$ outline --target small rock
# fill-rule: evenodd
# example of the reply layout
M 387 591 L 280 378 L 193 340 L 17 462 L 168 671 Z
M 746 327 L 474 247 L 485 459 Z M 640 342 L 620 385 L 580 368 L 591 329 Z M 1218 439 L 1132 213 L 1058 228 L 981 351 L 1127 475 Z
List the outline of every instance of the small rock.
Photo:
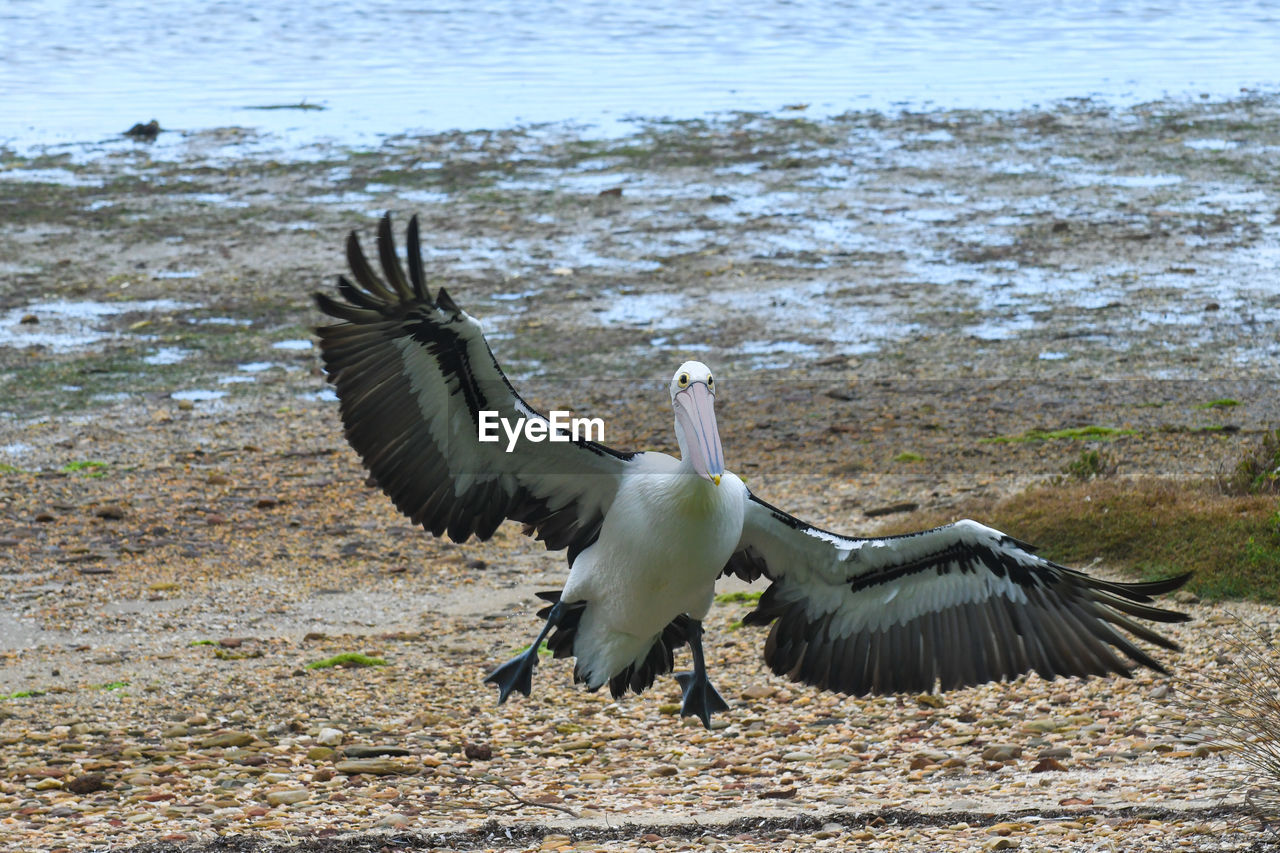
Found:
M 393 813 L 382 818 L 374 825 L 379 828 L 402 829 L 407 828 L 412 822 L 411 818 L 403 814 L 397 813 Z
M 843 833 L 845 828 L 841 824 L 833 822 L 829 822 L 822 827 L 818 832 L 814 833 L 814 838 L 819 840 L 833 838 L 837 837 Z
M 465 757 L 471 760 L 479 760 L 486 761 L 492 759 L 492 748 L 487 744 L 481 744 L 467 743 L 464 747 L 464 753 Z
M 277 498 L 271 497 L 261 497 L 255 503 L 255 507 L 259 509 L 264 509 L 277 507 L 280 502 Z
M 96 517 L 106 520 L 119 520 L 125 518 L 126 512 L 124 508 L 115 504 L 107 504 L 97 508 L 94 513 Z
M 1049 717 L 1045 717 L 1028 721 L 1023 724 L 1023 729 L 1028 731 L 1040 733 L 1048 733 L 1054 731 L 1062 726 L 1062 721 Z
M 322 768 L 315 771 L 312 775 L 312 781 L 319 783 L 326 782 L 333 778 L 336 774 L 331 768 Z
M 1147 694 L 1150 699 L 1164 699 L 1170 694 L 1170 686 L 1166 683 L 1157 685 Z
M 100 772 L 93 772 L 78 776 L 65 784 L 65 789 L 77 794 L 83 795 L 106 789 L 110 786 L 107 784 L 105 774 Z
M 272 805 L 285 805 L 299 803 L 311 797 L 308 791 L 304 789 L 293 789 L 289 790 L 275 791 L 267 793 L 266 798 L 267 802 Z
M 39 780 L 34 786 L 35 789 L 43 791 L 63 788 L 64 784 L 60 779 L 48 777 Z
M 335 765 L 335 770 L 344 774 L 396 775 L 411 772 L 412 768 L 398 762 L 389 759 L 371 758 L 339 761 Z
M 1020 846 L 1019 842 L 1013 839 L 1005 837 L 1000 837 L 987 842 L 984 846 L 984 849 L 991 850 L 999 850 L 1016 849 Z
M 1071 748 L 1064 746 L 1059 746 L 1055 747 L 1049 747 L 1044 749 L 1039 752 L 1037 758 L 1042 759 L 1048 758 L 1059 759 L 1069 758 L 1072 753 Z
M 1021 747 L 1017 745 L 1005 744 L 993 744 L 982 750 L 981 757 L 984 761 L 995 762 L 1005 762 L 1014 760 L 1021 757 L 1022 751 Z
M 309 761 L 324 761 L 329 759 L 336 753 L 335 749 L 325 746 L 314 746 L 307 750 L 306 756 Z
M 205 749 L 242 747 L 251 744 L 255 739 L 253 735 L 243 732 L 223 732 L 208 737 L 200 742 L 199 747 Z
M 28 325 L 33 324 L 37 324 L 39 320 L 38 316 L 32 313 L 26 313 L 20 319 L 20 324 Z
M 671 777 L 677 775 L 678 770 L 675 766 L 669 765 L 662 765 L 655 768 L 651 771 L 651 775 L 659 777 Z
M 1196 594 L 1188 590 L 1183 589 L 1174 593 L 1173 597 L 1175 602 L 1181 604 L 1194 604 L 1199 603 L 1200 599 Z
M 742 691 L 742 697 L 746 699 L 755 700 L 760 700 L 769 698 L 776 694 L 778 688 L 764 684 L 752 684 Z
M 338 729 L 325 727 L 321 729 L 316 736 L 316 743 L 323 746 L 335 746 L 340 745 L 344 737 L 344 732 Z
M 467 568 L 477 570 L 482 570 L 486 569 L 488 565 L 486 561 L 481 559 L 472 559 L 467 562 Z
M 157 119 L 153 119 L 145 123 L 141 122 L 136 123 L 127 130 L 123 132 L 125 136 L 138 141 L 154 141 L 162 130 Z
M 353 745 L 345 748 L 344 756 L 351 759 L 385 756 L 406 756 L 410 754 L 409 750 L 402 747 L 387 745 Z
M 1066 767 L 1056 759 L 1052 758 L 1041 758 L 1033 768 L 1031 772 L 1036 773 L 1055 771 L 1065 771 Z

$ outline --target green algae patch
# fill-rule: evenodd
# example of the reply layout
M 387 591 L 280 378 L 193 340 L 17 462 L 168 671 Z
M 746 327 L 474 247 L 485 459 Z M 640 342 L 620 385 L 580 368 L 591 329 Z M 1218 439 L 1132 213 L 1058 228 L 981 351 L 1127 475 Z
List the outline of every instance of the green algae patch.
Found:
M 983 443 L 1014 443 L 1044 441 L 1065 439 L 1078 440 L 1109 440 L 1115 437 L 1137 435 L 1136 431 L 1132 429 L 1090 425 L 1090 426 L 1067 428 L 1050 431 L 1034 429 L 1015 436 L 999 436 L 980 440 Z
M 389 666 L 388 662 L 384 659 L 353 652 L 340 654 L 329 658 L 307 664 L 305 668 L 315 670 L 337 667 L 352 668 Z

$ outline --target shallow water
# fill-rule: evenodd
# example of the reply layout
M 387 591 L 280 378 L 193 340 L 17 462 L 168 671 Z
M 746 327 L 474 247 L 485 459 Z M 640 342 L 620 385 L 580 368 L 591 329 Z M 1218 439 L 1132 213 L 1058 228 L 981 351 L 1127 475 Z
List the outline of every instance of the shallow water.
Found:
M 693 4 L 664 0 L 602 4 L 572 0 L 535 4 L 493 0 L 424 4 L 393 0 L 346 4 L 330 0 L 188 3 L 181 0 L 11 0 L 0 7 L 0 141 L 16 146 L 105 139 L 154 116 L 166 128 L 191 130 L 235 125 L 268 131 L 287 147 L 326 138 L 355 143 L 407 131 L 505 127 L 529 122 L 571 121 L 617 131 L 628 116 L 688 118 L 726 110 L 775 110 L 807 103 L 809 115 L 898 106 L 1016 107 L 1087 95 L 1127 103 L 1171 95 L 1231 96 L 1242 87 L 1274 87 L 1280 79 L 1280 10 L 1266 0 L 1128 3 L 1111 0 L 1056 5 L 952 0 L 915 4 L 862 0 L 774 0 L 745 5 L 720 1 Z M 324 109 L 265 109 L 306 104 Z

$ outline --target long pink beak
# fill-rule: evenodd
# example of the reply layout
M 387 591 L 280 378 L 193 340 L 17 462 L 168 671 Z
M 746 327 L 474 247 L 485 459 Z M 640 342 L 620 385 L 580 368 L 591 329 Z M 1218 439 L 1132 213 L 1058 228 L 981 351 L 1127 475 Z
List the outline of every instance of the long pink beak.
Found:
M 724 471 L 724 459 L 714 411 L 714 398 L 707 386 L 701 382 L 696 382 L 676 393 L 674 398 L 676 413 L 688 445 L 689 461 L 697 474 L 718 486 Z

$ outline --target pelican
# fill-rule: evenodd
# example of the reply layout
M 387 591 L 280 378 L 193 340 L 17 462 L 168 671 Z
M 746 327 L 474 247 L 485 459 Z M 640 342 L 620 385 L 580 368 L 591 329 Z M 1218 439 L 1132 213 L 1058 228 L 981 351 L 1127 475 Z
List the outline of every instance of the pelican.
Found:
M 1129 674 L 1138 665 L 1166 672 L 1126 634 L 1173 651 L 1178 645 L 1137 620 L 1178 623 L 1188 616 L 1152 605 L 1152 597 L 1181 587 L 1189 575 L 1138 583 L 1111 582 L 1047 561 L 1025 543 L 969 519 L 907 535 L 861 538 L 837 534 L 804 522 L 755 495 L 727 467 L 715 415 L 716 380 L 706 365 L 690 360 L 677 367 L 669 387 L 679 459 L 660 452 L 621 452 L 582 437 L 505 445 L 479 441 L 481 412 L 541 423 L 543 435 L 556 431 L 514 391 L 490 350 L 479 322 L 460 308 L 442 286 L 433 297 L 425 283 L 417 217 L 407 225 L 407 276 L 398 259 L 388 215 L 379 222 L 377 246 L 382 276 L 375 274 L 353 231 L 345 244 L 352 278 L 338 276 L 338 297 L 316 293 L 318 308 L 339 322 L 317 328 L 328 380 L 335 386 L 346 437 L 378 485 L 404 514 L 437 537 L 488 539 L 505 519 L 519 522 L 550 549 L 567 551 L 568 577 L 561 591 L 540 593 L 542 627 L 528 649 L 486 675 L 503 703 L 514 691 L 529 696 L 542 642 L 558 658 L 575 657 L 574 680 L 595 691 L 607 684 L 615 697 L 641 692 L 674 668 L 674 652 L 688 645 L 693 671 L 675 675 L 682 689 L 681 713 L 711 727 L 711 716 L 730 707 L 709 681 L 702 643 L 703 627 L 720 575 L 771 582 L 743 623 L 769 627 L 763 660 L 779 675 L 826 690 L 855 695 L 946 690 L 1035 673 L 1043 677 Z

